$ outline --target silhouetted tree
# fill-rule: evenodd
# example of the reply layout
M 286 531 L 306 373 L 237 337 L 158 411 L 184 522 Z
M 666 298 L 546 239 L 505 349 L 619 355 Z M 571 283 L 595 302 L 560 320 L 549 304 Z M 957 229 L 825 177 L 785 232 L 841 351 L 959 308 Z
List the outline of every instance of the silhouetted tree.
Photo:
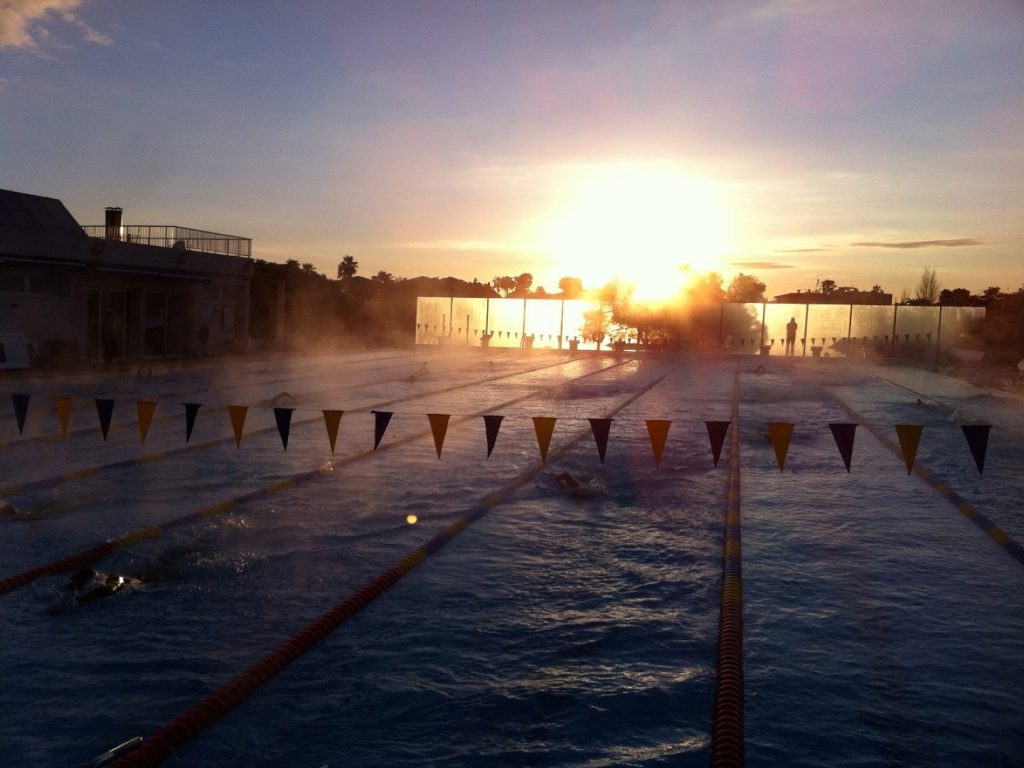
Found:
M 739 272 L 732 280 L 726 290 L 726 299 L 731 302 L 744 303 L 758 303 L 764 301 L 764 292 L 766 288 L 766 284 L 760 281 L 754 276 Z
M 916 299 L 925 304 L 934 304 L 938 299 L 941 286 L 934 267 L 925 267 L 919 280 L 915 292 Z
M 379 270 L 378 273 L 370 278 L 374 282 L 385 285 L 395 284 L 396 280 L 392 273 L 383 270 Z
M 522 273 L 514 279 L 515 287 L 511 295 L 518 297 L 524 297 L 528 295 L 533 281 L 533 276 L 529 273 Z
M 301 265 L 302 272 L 306 274 L 317 274 L 315 267 L 312 263 L 306 262 Z
M 583 292 L 583 284 L 581 278 L 567 276 L 560 278 L 558 285 L 565 299 L 573 299 L 579 297 Z
M 830 279 L 820 280 L 817 291 L 824 295 L 830 295 L 836 291 L 837 287 L 837 283 L 833 280 Z
M 493 279 L 491 284 L 496 291 L 500 293 L 504 297 L 508 297 L 516 288 L 516 279 L 510 276 L 498 276 Z
M 957 288 L 955 289 L 944 289 L 940 291 L 938 298 L 938 303 L 947 306 L 969 306 L 973 303 L 973 298 L 969 290 L 964 288 Z
M 359 266 L 357 261 L 350 255 L 346 255 L 337 266 L 337 278 L 343 280 L 348 280 L 356 275 Z

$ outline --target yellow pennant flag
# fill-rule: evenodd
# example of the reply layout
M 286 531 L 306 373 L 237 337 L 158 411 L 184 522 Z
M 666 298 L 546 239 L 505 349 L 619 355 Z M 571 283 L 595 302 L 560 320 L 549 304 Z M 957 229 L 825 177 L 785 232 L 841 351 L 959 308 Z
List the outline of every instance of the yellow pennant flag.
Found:
M 647 420 L 646 423 L 656 467 L 660 467 L 660 463 L 667 437 L 668 432 L 672 422 L 669 420 Z
M 542 462 L 546 464 L 546 459 L 556 420 L 554 417 L 533 417 L 533 421 L 539 449 L 542 457 Z
M 444 414 L 427 414 L 431 428 L 438 458 L 440 459 L 443 445 L 450 417 L 450 415 Z
M 140 401 L 137 401 L 137 410 L 138 424 L 140 436 L 140 445 L 144 444 L 147 435 L 151 424 L 157 403 L 154 401 Z
M 70 415 L 72 407 L 72 398 L 65 396 L 56 397 L 56 405 L 62 436 L 66 438 Z
M 236 449 L 240 447 L 248 406 L 235 406 L 229 405 L 227 407 L 236 442 Z
M 775 453 L 780 472 L 783 471 L 786 457 L 794 428 L 795 425 L 791 423 L 768 423 L 767 426 L 769 438 L 774 448 Z
M 923 429 L 923 425 L 895 425 L 896 430 L 901 450 L 906 466 L 908 475 L 911 474 Z
M 339 428 L 340 420 L 344 412 L 341 410 L 323 410 L 323 414 L 331 448 L 332 455 L 335 451 L 336 440 Z

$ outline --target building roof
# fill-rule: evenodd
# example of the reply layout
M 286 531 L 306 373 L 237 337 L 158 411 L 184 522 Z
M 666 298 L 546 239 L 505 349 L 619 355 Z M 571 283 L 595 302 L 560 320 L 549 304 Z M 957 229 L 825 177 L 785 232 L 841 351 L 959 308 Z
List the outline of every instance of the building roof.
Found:
M 0 190 L 0 229 L 26 230 L 77 235 L 85 239 L 85 233 L 61 201 L 56 199 L 7 190 Z

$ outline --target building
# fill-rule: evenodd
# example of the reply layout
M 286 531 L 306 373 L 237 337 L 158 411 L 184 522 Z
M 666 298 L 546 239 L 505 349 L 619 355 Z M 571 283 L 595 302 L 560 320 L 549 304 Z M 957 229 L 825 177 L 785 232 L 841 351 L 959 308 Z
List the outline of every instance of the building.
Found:
M 121 208 L 106 208 L 104 225 L 81 227 L 60 200 L 0 189 L 0 335 L 24 335 L 38 360 L 89 361 L 201 356 L 246 348 L 248 339 L 250 282 L 253 272 L 250 239 L 167 225 L 124 226 Z

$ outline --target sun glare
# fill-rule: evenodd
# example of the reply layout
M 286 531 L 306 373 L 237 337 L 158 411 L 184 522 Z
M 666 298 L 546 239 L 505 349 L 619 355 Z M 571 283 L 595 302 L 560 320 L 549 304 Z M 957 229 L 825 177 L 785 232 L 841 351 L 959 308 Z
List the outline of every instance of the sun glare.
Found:
M 633 285 L 635 298 L 653 303 L 671 298 L 694 276 L 708 271 L 718 271 L 731 246 L 727 210 L 714 184 L 687 176 L 670 167 L 641 165 L 607 166 L 589 173 L 570 188 L 567 204 L 551 218 L 546 234 L 545 249 L 553 261 L 553 267 L 560 275 L 580 277 L 587 288 L 597 288 L 616 278 Z

